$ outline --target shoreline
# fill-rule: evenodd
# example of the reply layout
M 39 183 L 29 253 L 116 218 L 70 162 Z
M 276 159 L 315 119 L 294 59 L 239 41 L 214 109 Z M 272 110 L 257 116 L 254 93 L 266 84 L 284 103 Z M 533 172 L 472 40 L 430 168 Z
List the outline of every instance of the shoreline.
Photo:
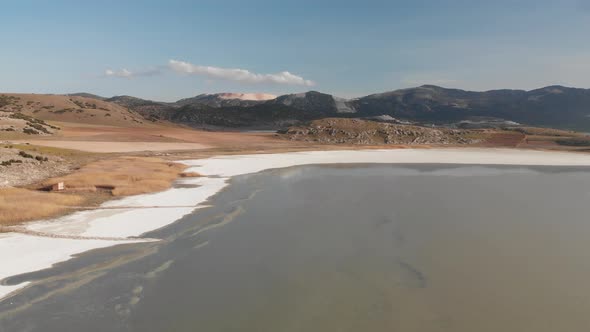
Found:
M 127 243 L 154 240 L 134 238 L 147 232 L 167 226 L 197 209 L 205 208 L 208 199 L 229 185 L 229 180 L 234 176 L 260 172 L 264 170 L 314 164 L 352 164 L 357 163 L 410 164 L 504 165 L 527 166 L 590 166 L 590 154 L 562 152 L 493 148 L 445 148 L 441 149 L 386 149 L 318 151 L 214 156 L 204 159 L 193 159 L 177 161 L 188 166 L 183 172 L 198 172 L 204 176 L 196 178 L 181 178 L 175 182 L 178 186 L 161 192 L 125 197 L 119 200 L 107 201 L 94 210 L 81 211 L 54 219 L 26 223 L 21 226 L 35 235 L 8 232 L 0 234 L 0 259 L 3 263 L 0 269 L 0 280 L 16 275 L 45 269 L 86 251 Z M 27 283 L 9 286 L 0 284 L 0 301 L 29 284 Z

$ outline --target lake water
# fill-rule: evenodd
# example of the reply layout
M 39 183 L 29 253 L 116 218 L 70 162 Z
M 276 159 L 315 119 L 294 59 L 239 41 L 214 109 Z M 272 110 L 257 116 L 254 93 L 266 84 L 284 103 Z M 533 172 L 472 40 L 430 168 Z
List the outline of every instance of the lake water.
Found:
M 159 242 L 123 245 L 93 251 L 47 270 L 11 278 L 5 282 L 37 281 L 35 285 L 0 304 L 0 331 L 419 331 L 492 332 L 505 331 L 589 331 L 590 325 L 590 222 L 587 211 L 590 204 L 590 168 L 415 165 L 337 165 L 292 167 L 233 178 L 231 185 L 212 199 L 212 207 L 196 211 L 174 224 L 145 236 L 164 239 Z

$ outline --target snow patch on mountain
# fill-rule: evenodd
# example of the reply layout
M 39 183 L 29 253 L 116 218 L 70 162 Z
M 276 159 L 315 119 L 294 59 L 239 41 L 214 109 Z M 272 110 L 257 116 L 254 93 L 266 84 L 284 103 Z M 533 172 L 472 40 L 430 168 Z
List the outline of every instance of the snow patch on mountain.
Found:
M 275 95 L 263 93 L 219 93 L 214 95 L 218 96 L 221 99 L 231 100 L 232 99 L 247 100 L 262 101 L 275 99 L 278 97 Z
M 348 104 L 348 100 L 343 98 L 337 97 L 333 97 L 336 109 L 338 113 L 356 113 L 356 109 L 350 105 Z

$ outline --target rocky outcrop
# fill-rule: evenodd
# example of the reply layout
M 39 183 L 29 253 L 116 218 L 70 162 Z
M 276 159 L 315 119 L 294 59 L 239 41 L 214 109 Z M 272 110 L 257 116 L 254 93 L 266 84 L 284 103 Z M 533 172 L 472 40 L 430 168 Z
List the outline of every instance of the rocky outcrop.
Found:
M 391 144 L 416 145 L 421 144 L 474 144 L 483 141 L 483 133 L 479 131 L 441 128 L 432 128 L 408 125 L 385 123 L 355 119 L 328 118 L 320 120 L 312 121 L 309 125 L 293 127 L 281 132 L 284 138 L 292 140 L 305 141 L 332 144 L 355 144 L 368 145 Z

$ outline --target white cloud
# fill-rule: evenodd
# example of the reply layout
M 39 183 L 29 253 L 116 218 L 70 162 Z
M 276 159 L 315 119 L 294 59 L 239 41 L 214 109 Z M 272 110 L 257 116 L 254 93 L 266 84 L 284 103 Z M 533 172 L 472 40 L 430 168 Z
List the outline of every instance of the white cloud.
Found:
M 105 76 L 109 77 L 113 77 L 128 78 L 132 77 L 132 73 L 129 70 L 125 69 L 124 69 L 117 71 L 111 69 L 107 69 L 104 74 Z
M 211 79 L 227 80 L 245 83 L 263 83 L 308 86 L 312 86 L 316 83 L 310 80 L 306 80 L 302 77 L 291 73 L 287 71 L 273 74 L 264 74 L 254 73 L 244 69 L 224 68 L 208 66 L 195 65 L 187 62 L 175 60 L 169 60 L 169 68 L 178 73 L 190 75 L 198 75 L 205 76 Z
M 157 68 L 153 68 L 145 70 L 139 71 L 131 71 L 124 68 L 120 70 L 106 69 L 103 75 L 107 77 L 124 78 L 130 79 L 132 78 L 146 76 L 155 76 L 161 74 L 161 70 Z

